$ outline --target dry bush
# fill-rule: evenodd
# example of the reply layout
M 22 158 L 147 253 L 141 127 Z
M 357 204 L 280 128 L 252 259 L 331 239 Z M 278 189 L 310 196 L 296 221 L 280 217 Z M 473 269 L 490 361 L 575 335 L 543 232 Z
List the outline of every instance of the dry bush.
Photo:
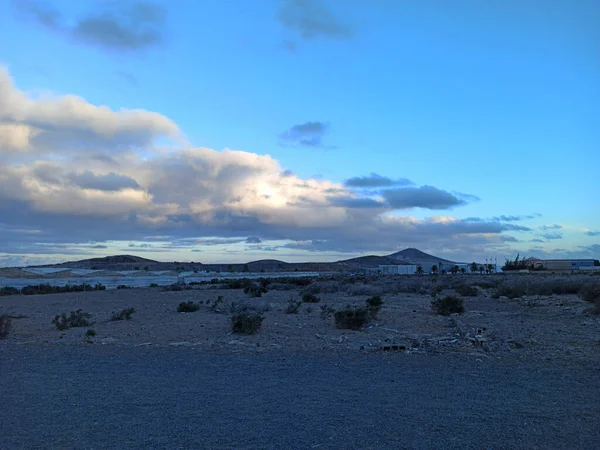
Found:
M 286 314 L 296 314 L 298 313 L 303 302 L 301 300 L 297 301 L 290 299 L 288 303 L 287 307 L 285 311 Z
M 252 311 L 242 311 L 231 316 L 232 331 L 235 333 L 252 334 L 257 332 L 261 327 L 264 316 Z
M 302 301 L 305 303 L 316 303 L 320 302 L 321 299 L 315 295 L 309 292 L 304 292 L 302 295 Z
M 12 328 L 12 322 L 11 317 L 7 314 L 0 314 L 0 339 L 4 339 L 7 338 Z
M 383 287 L 378 285 L 362 284 L 355 284 L 347 285 L 345 290 L 348 295 L 353 296 L 378 296 L 383 295 L 385 291 Z
M 430 306 L 435 310 L 438 315 L 443 315 L 447 316 L 451 314 L 456 313 L 460 314 L 464 312 L 464 304 L 463 300 L 457 297 L 453 296 L 446 296 L 446 297 L 432 301 Z
M 313 294 L 326 293 L 336 293 L 344 290 L 344 285 L 342 281 L 338 280 L 320 280 L 313 283 L 306 287 L 305 291 Z
M 596 281 L 591 281 L 582 286 L 579 292 L 580 297 L 585 301 L 593 304 L 595 308 L 594 309 L 595 314 L 600 314 L 600 282 Z
M 69 317 L 65 312 L 60 315 L 56 315 L 52 321 L 52 324 L 54 324 L 58 330 L 62 331 L 70 328 L 91 326 L 93 323 L 89 319 L 93 316 L 89 313 L 85 312 L 81 308 L 75 311 L 71 311 Z
M 200 305 L 191 301 L 187 301 L 189 302 L 181 302 L 178 306 L 177 311 L 181 313 L 186 313 L 198 311 L 200 309 Z
M 521 277 L 516 275 L 506 277 L 498 286 L 494 295 L 494 299 L 503 296 L 510 298 L 517 298 L 526 295 L 540 295 L 547 296 L 555 294 L 559 295 L 568 294 L 577 294 L 581 288 L 590 278 L 585 275 L 566 275 L 558 276 L 543 274 L 538 275 Z
M 135 313 L 135 308 L 131 307 L 130 308 L 126 308 L 120 311 L 113 311 L 110 321 L 130 320 L 133 313 Z
M 346 309 L 334 312 L 334 317 L 337 328 L 358 330 L 364 326 L 370 320 L 371 316 L 367 307 L 352 307 L 348 306 Z
M 460 294 L 462 296 L 473 297 L 478 295 L 478 289 L 474 287 L 469 285 L 463 284 L 455 287 L 456 292 Z

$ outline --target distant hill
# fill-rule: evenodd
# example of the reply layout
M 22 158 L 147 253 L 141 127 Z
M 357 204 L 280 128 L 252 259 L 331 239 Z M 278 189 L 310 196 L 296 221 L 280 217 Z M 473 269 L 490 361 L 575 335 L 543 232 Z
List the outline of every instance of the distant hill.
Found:
M 399 261 L 394 260 L 388 256 L 381 256 L 369 255 L 367 256 L 359 257 L 346 260 L 336 262 L 341 266 L 347 266 L 347 268 L 375 268 L 381 265 L 387 265 L 410 264 Z
M 425 253 L 415 248 L 407 248 L 407 249 L 385 256 L 368 255 L 335 262 L 324 262 L 316 263 L 312 262 L 290 263 L 274 259 L 268 259 L 253 261 L 246 263 L 231 263 L 211 264 L 176 262 L 162 262 L 131 255 L 118 255 L 74 261 L 36 267 L 61 267 L 77 269 L 119 270 L 143 270 L 147 268 L 152 271 L 169 270 L 201 271 L 240 272 L 248 270 L 252 272 L 287 271 L 336 271 L 355 270 L 378 267 L 379 265 L 434 264 L 440 262 L 447 264 L 457 264 L 457 263 Z
M 436 263 L 440 262 L 446 264 L 459 264 L 456 262 L 448 260 L 428 254 L 419 250 L 415 248 L 408 248 L 400 251 L 389 255 L 386 257 L 396 261 L 400 262 L 409 263 Z

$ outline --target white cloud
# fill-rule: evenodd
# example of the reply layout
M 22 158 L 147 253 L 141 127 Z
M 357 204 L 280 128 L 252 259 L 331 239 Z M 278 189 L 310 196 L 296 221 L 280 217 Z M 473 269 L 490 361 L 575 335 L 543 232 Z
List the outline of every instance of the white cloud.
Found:
M 149 235 L 169 236 L 175 240 L 204 236 L 245 241 L 250 236 L 260 236 L 261 240 L 302 242 L 294 248 L 318 247 L 322 251 L 351 252 L 391 252 L 403 247 L 414 246 L 430 249 L 481 252 L 481 248 L 506 249 L 511 238 L 502 233 L 521 230 L 496 220 L 464 220 L 448 215 L 421 220 L 389 213 L 395 209 L 408 209 L 416 206 L 443 209 L 465 203 L 464 199 L 432 186 L 394 188 L 387 195 L 382 191 L 374 198 L 356 192 L 346 185 L 325 180 L 304 179 L 285 169 L 271 156 L 232 150 L 216 150 L 186 146 L 177 125 L 166 116 L 142 110 L 112 110 L 104 106 L 95 106 L 78 97 L 45 95 L 36 99 L 17 89 L 6 71 L 0 69 L 0 154 L 7 163 L 0 165 L 0 223 L 7 223 L 14 229 L 41 229 L 37 235 L 19 234 L 5 246 L 5 253 L 16 253 L 24 248 L 39 254 L 38 243 L 142 240 Z M 158 151 L 154 143 L 161 138 L 171 139 L 175 145 L 171 151 Z

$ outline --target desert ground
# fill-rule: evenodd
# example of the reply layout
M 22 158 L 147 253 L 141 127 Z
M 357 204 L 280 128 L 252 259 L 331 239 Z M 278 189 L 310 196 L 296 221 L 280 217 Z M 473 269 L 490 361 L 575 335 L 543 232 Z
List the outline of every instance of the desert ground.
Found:
M 597 448 L 600 443 L 600 377 L 600 315 L 576 293 L 583 284 L 598 283 L 600 277 L 589 275 L 486 275 L 366 277 L 326 277 L 301 286 L 280 280 L 270 283 L 261 297 L 253 297 L 224 285 L 199 285 L 180 290 L 150 288 L 0 297 L 0 311 L 13 319 L 10 334 L 0 341 L 2 360 L 0 401 L 6 406 L 0 416 L 4 448 L 306 448 Z M 364 304 L 371 296 L 382 296 L 382 309 L 358 330 L 337 328 L 333 312 Z M 261 328 L 252 335 L 232 332 L 231 315 L 243 309 L 264 316 Z M 80 309 L 90 314 L 91 325 L 60 330 L 51 322 L 55 315 Z M 454 295 L 464 301 L 464 313 L 438 316 L 431 306 L 432 300 Z M 149 434 L 123 427 L 123 421 L 136 414 L 148 415 Z M 113 313 L 134 307 L 130 320 L 110 320 Z M 179 303 L 200 303 L 196 312 L 178 312 Z M 302 295 L 308 291 L 320 299 L 317 303 L 302 303 Z M 163 407 L 172 415 L 162 423 L 157 416 Z M 176 397 L 187 410 L 179 411 L 173 401 Z M 132 423 L 143 428 L 145 422 L 138 416 Z M 46 440 L 58 433 L 55 447 Z M 74 419 L 55 421 L 64 414 Z M 207 400 L 189 399 L 190 394 Z

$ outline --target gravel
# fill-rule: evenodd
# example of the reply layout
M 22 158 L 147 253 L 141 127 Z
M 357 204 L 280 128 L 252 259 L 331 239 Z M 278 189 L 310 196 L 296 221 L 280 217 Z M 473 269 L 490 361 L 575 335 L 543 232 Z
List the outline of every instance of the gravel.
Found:
M 155 348 L 151 347 L 0 345 L 0 449 L 57 449 L 198 448 L 387 449 L 410 448 L 505 449 L 520 448 L 587 449 L 600 447 L 600 383 L 597 360 L 568 365 L 558 361 L 527 361 L 505 358 L 462 355 L 424 355 L 400 353 L 365 354 L 357 351 L 340 354 L 309 352 L 247 354 L 213 353 L 191 347 Z

